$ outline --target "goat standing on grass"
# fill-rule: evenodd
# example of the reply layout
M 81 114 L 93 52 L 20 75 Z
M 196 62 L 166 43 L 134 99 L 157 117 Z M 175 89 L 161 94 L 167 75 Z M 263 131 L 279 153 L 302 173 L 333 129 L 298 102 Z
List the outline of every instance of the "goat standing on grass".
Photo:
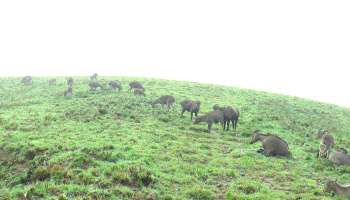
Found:
M 217 104 L 213 106 L 213 110 L 219 110 L 223 112 L 224 118 L 224 129 L 229 130 L 229 126 L 230 122 L 232 122 L 232 126 L 234 130 L 236 130 L 237 124 L 239 119 L 240 113 L 238 109 L 234 109 L 234 108 L 230 106 L 225 107 L 221 107 Z
M 217 110 L 213 111 L 212 111 L 206 114 L 195 118 L 193 122 L 194 124 L 198 124 L 202 122 L 206 122 L 208 125 L 208 133 L 211 133 L 211 129 L 213 124 L 216 123 L 220 123 L 223 128 L 224 128 L 224 120 L 223 113 L 221 111 Z
M 129 88 L 130 86 L 129 91 L 131 91 L 137 89 L 143 89 L 144 91 L 144 87 L 143 86 L 140 82 L 134 81 L 130 83 L 129 84 Z
M 180 103 L 182 108 L 181 116 L 183 116 L 183 115 L 186 111 L 191 113 L 191 120 L 193 119 L 193 115 L 194 113 L 196 118 L 197 117 L 200 109 L 200 101 L 185 100 Z
M 164 95 L 160 97 L 159 98 L 152 102 L 152 106 L 154 109 L 156 105 L 159 104 L 163 107 L 163 106 L 167 106 L 168 109 L 170 109 L 173 105 L 175 102 L 175 98 L 173 96 L 169 95 Z

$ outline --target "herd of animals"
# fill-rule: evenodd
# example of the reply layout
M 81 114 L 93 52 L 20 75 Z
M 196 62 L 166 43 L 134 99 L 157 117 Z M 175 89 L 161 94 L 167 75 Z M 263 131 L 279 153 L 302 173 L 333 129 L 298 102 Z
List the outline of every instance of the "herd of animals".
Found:
M 202 122 L 207 123 L 209 134 L 211 131 L 213 124 L 221 123 L 222 129 L 228 131 L 231 122 L 234 130 L 236 129 L 240 114 L 239 110 L 230 106 L 222 107 L 218 105 L 214 105 L 212 111 L 200 116 L 198 116 L 200 109 L 201 101 L 185 100 L 180 103 L 182 109 L 181 116 L 186 112 L 190 112 L 193 123 L 197 124 Z M 250 144 L 253 144 L 259 141 L 262 143 L 262 148 L 257 151 L 257 152 L 267 156 L 287 157 L 292 158 L 291 152 L 289 150 L 288 143 L 277 135 L 271 134 L 264 134 L 261 130 L 257 130 L 252 133 Z M 335 143 L 334 137 L 327 130 L 322 130 L 318 132 L 318 139 L 320 139 L 320 144 L 317 156 L 319 158 L 327 159 L 335 165 L 350 165 L 350 156 L 344 148 L 334 149 Z M 350 185 L 342 185 L 333 180 L 327 180 L 323 190 L 326 192 L 331 192 L 345 198 L 350 199 Z M 153 101 L 151 104 L 153 108 L 157 105 L 160 105 L 169 109 L 175 104 L 175 98 L 170 95 L 164 95 Z M 144 87 L 140 82 L 134 81 L 129 84 L 129 91 L 134 93 L 134 95 L 142 96 L 146 96 Z M 98 80 L 98 74 L 94 73 L 90 78 L 88 85 L 91 91 L 95 91 L 98 89 L 106 89 Z M 69 97 L 73 95 L 73 88 L 74 82 L 73 78 L 67 78 L 67 88 L 64 92 L 64 97 Z M 120 81 L 110 81 L 107 87 L 111 90 L 115 90 L 122 91 L 122 85 Z M 32 77 L 26 75 L 21 82 L 26 85 L 31 85 L 33 81 Z M 56 79 L 52 79 L 47 82 L 51 85 L 56 85 Z M 193 114 L 196 117 L 193 119 Z

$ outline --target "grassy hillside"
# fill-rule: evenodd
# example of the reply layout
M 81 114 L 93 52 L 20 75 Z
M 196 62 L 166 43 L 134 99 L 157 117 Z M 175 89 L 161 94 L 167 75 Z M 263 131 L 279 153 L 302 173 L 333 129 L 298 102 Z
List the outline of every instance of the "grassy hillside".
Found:
M 48 86 L 48 78 L 34 78 L 33 86 L 23 86 L 18 78 L 0 78 L 0 199 L 168 199 L 323 199 L 332 199 L 331 195 L 323 193 L 323 185 L 327 177 L 337 178 L 341 182 L 348 182 L 350 167 L 334 167 L 325 160 L 319 160 L 315 158 L 319 142 L 315 137 L 315 132 L 319 129 L 327 129 L 335 135 L 337 147 L 349 147 L 350 117 L 350 110 L 340 107 L 297 98 L 229 87 L 183 82 L 152 79 L 139 79 L 120 77 L 99 77 L 102 82 L 117 79 L 123 83 L 123 91 L 119 93 L 108 91 L 88 92 L 88 77 L 76 77 L 73 98 L 64 98 L 62 94 L 66 87 L 65 78 L 58 78 L 57 86 Z M 180 107 L 178 103 L 187 98 L 201 101 L 201 113 L 211 111 L 213 104 L 230 105 L 240 108 L 241 116 L 237 131 L 223 132 L 219 125 L 215 125 L 211 134 L 206 133 L 207 124 L 193 125 L 187 112 L 184 118 L 180 118 Z M 294 159 L 269 158 L 255 152 L 262 144 L 249 144 L 250 134 L 256 129 L 277 134 L 288 142 Z M 176 97 L 177 105 L 171 112 L 158 108 L 153 110 L 148 102 L 163 94 L 170 94 Z M 138 80 L 145 84 L 147 97 L 137 97 L 128 92 L 128 83 L 133 80 Z

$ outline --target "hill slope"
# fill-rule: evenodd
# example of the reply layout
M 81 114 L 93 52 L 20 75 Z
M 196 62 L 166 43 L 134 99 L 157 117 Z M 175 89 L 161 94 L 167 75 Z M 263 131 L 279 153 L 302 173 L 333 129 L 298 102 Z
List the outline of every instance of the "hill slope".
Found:
M 137 97 L 128 92 L 128 83 L 135 78 L 115 77 L 100 77 L 101 82 L 117 79 L 123 83 L 123 92 L 102 91 L 92 92 L 88 91 L 88 77 L 76 77 L 72 98 L 65 98 L 61 95 L 66 88 L 65 78 L 59 78 L 56 86 L 47 85 L 48 78 L 34 78 L 33 86 L 23 86 L 18 78 L 0 78 L 0 198 L 11 199 L 23 198 L 66 199 L 204 199 L 331 199 L 330 195 L 323 192 L 323 185 L 326 177 L 334 177 L 341 181 L 348 181 L 349 167 L 332 167 L 327 161 L 315 159 L 319 143 L 314 134 L 319 128 L 326 129 L 335 134 L 337 147 L 348 147 L 350 143 L 347 135 L 350 130 L 350 110 L 340 107 L 292 97 L 227 87 L 184 82 L 149 79 L 136 79 L 145 85 L 147 97 Z M 215 125 L 212 134 L 206 132 L 206 124 L 193 125 L 188 113 L 181 119 L 178 103 L 187 98 L 201 101 L 201 114 L 210 111 L 214 104 L 231 105 L 240 108 L 241 116 L 237 131 L 223 132 L 219 125 Z M 267 158 L 255 152 L 261 144 L 249 145 L 250 134 L 256 129 L 277 134 L 288 142 L 294 159 Z M 177 104 L 175 109 L 170 112 L 158 108 L 152 109 L 148 102 L 164 94 L 170 94 L 176 97 Z

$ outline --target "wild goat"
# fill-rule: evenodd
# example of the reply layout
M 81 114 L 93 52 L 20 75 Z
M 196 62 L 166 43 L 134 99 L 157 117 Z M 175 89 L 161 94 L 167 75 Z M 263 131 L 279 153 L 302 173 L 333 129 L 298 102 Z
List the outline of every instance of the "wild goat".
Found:
M 267 135 L 262 133 L 258 130 L 255 130 L 252 135 L 250 144 L 253 144 L 257 142 L 257 141 L 261 141 L 262 143 L 263 149 L 257 152 L 262 153 L 267 156 L 286 156 L 290 157 L 291 155 L 287 142 L 275 135 Z
M 208 130 L 209 134 L 211 132 L 212 124 L 215 123 L 220 123 L 223 128 L 224 128 L 224 120 L 223 113 L 221 111 L 217 110 L 213 111 L 212 111 L 202 116 L 196 117 L 193 122 L 195 124 L 201 123 L 202 122 L 206 122 L 208 125 Z
M 175 98 L 173 96 L 169 95 L 164 95 L 160 97 L 159 98 L 152 102 L 152 106 L 153 108 L 158 104 L 160 104 L 163 108 L 163 106 L 167 106 L 168 109 L 170 109 L 170 108 L 175 102 Z
M 134 95 L 139 96 L 147 96 L 145 94 L 145 90 L 140 88 L 134 88 L 133 92 L 134 90 Z
M 235 131 L 236 129 L 239 118 L 240 113 L 238 109 L 234 109 L 234 108 L 230 106 L 225 107 L 221 107 L 217 104 L 213 106 L 213 110 L 219 110 L 223 112 L 224 118 L 224 129 L 229 130 L 229 126 L 230 122 L 232 122 L 232 126 Z
M 185 100 L 180 103 L 182 108 L 181 116 L 183 116 L 183 115 L 186 111 L 191 113 L 191 120 L 193 119 L 193 115 L 194 113 L 196 118 L 197 117 L 200 109 L 200 101 Z
M 129 91 L 136 89 L 143 89 L 144 91 L 144 87 L 143 86 L 140 82 L 134 81 L 130 83 L 129 84 L 129 88 L 130 86 Z
M 327 180 L 326 185 L 325 183 L 324 191 L 328 193 L 332 192 L 336 194 L 341 197 L 348 199 L 350 199 L 350 185 L 344 185 L 344 186 L 337 183 L 336 181 L 332 180 Z
M 21 83 L 25 85 L 32 85 L 32 77 L 30 76 L 26 76 L 22 78 Z
M 102 91 L 103 87 L 98 81 L 90 81 L 89 83 L 90 91 L 96 91 L 99 87 Z
M 337 150 L 330 152 L 328 156 L 328 160 L 332 163 L 336 165 L 350 165 L 350 156 L 345 152 L 341 150 Z
M 118 89 L 118 91 L 121 91 L 122 90 L 122 86 L 120 82 L 118 81 L 110 81 L 108 84 L 110 89 L 114 90 Z
M 327 158 L 329 156 L 331 149 L 334 145 L 335 144 L 334 139 L 334 137 L 328 133 L 324 133 L 321 138 L 319 150 L 318 157 L 321 158 Z

